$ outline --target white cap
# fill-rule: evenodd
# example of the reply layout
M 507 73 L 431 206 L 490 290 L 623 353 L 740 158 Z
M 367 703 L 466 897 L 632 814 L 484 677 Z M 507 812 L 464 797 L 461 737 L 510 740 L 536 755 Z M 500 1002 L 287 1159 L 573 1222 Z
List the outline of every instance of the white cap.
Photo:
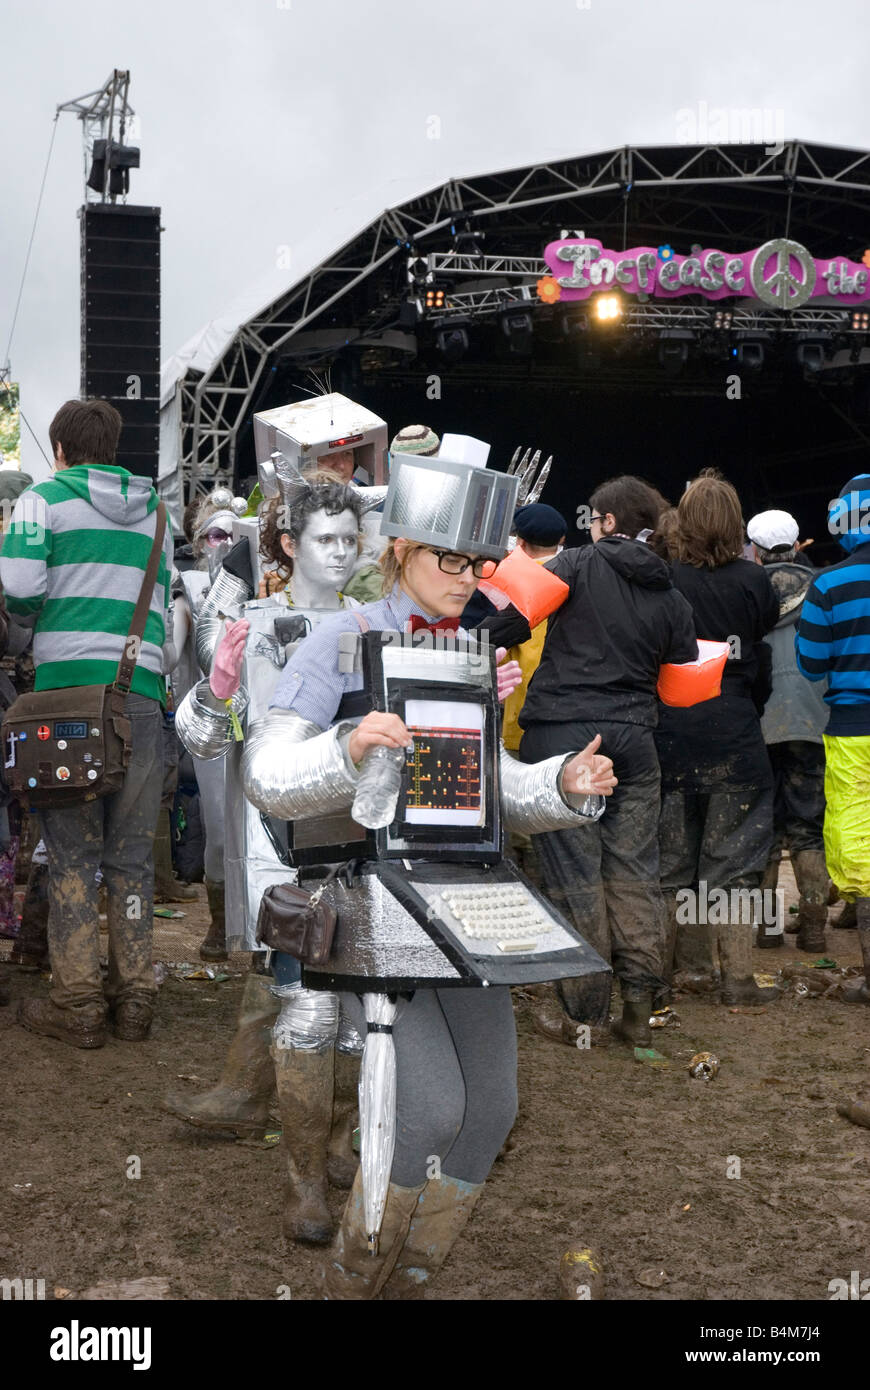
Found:
M 747 535 L 752 542 L 764 550 L 774 550 L 780 547 L 790 549 L 795 546 L 799 535 L 799 526 L 793 516 L 785 511 L 773 509 L 758 514 L 751 518 L 747 526 Z

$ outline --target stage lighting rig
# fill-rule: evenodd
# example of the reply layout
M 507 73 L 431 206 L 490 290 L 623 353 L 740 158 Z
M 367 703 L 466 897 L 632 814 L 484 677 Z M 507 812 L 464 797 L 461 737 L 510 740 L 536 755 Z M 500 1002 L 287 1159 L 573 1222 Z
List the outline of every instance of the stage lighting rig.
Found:
M 851 316 L 851 329 L 854 331 L 859 331 L 863 332 L 870 331 L 870 311 L 863 309 L 853 309 Z
M 717 309 L 714 314 L 713 323 L 714 330 L 721 331 L 727 331 L 732 328 L 733 314 L 731 310 L 727 310 Z
M 621 319 L 623 312 L 623 304 L 621 296 L 616 294 L 598 294 L 595 299 L 595 316 L 598 322 L 611 323 Z
M 502 331 L 509 340 L 511 351 L 522 355 L 526 355 L 531 352 L 533 337 L 533 319 L 531 309 L 525 305 L 517 304 L 501 311 L 499 315 Z
M 470 320 L 466 319 L 454 319 L 450 323 L 439 329 L 436 335 L 436 348 L 449 363 L 455 363 L 461 360 L 468 351 L 470 344 L 469 332 Z
M 688 360 L 689 346 L 694 340 L 694 336 L 689 330 L 673 329 L 662 330 L 658 347 L 658 362 L 668 375 L 678 375 L 686 364 Z
M 802 370 L 805 379 L 812 378 L 821 372 L 824 367 L 826 356 L 826 349 L 831 339 L 816 337 L 802 337 L 798 342 L 795 354 L 796 361 Z
M 732 354 L 740 368 L 752 373 L 760 371 L 764 365 L 766 345 L 769 339 L 769 334 L 756 333 L 751 336 L 742 336 L 732 350 Z

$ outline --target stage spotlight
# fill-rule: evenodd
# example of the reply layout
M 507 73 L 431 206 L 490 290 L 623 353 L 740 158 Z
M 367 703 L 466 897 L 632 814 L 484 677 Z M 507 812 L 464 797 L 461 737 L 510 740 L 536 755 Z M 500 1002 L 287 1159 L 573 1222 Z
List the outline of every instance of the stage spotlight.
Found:
M 449 363 L 459 362 L 468 350 L 470 343 L 469 336 L 466 325 L 454 322 L 448 326 L 441 328 L 436 335 L 436 347 Z
M 516 306 L 501 311 L 500 318 L 502 331 L 509 340 L 511 351 L 520 354 L 527 354 L 531 351 L 533 339 L 533 322 L 531 310 L 525 307 Z
M 557 322 L 560 333 L 565 339 L 573 339 L 579 337 L 587 332 L 589 325 L 588 313 L 585 308 L 578 308 L 566 305 L 558 307 L 557 316 Z
M 853 309 L 851 316 L 851 328 L 855 331 L 866 331 L 870 330 L 870 312 L 863 309 Z
M 760 371 L 764 363 L 764 343 L 757 341 L 740 342 L 733 351 L 739 366 L 749 371 Z
M 733 316 L 731 310 L 715 310 L 713 326 L 715 330 L 726 331 L 731 329 Z
M 670 375 L 678 375 L 688 361 L 689 344 L 693 339 L 693 335 L 688 330 L 664 330 L 661 335 L 658 347 L 658 358 L 660 366 Z
M 825 361 L 825 347 L 822 342 L 814 341 L 805 341 L 799 343 L 796 350 L 796 359 L 798 364 L 802 369 L 805 376 L 811 376 L 821 372 Z
M 431 287 L 427 289 L 425 299 L 425 308 L 428 310 L 439 310 L 444 308 L 445 300 L 445 290 L 440 288 Z
M 595 311 L 596 319 L 601 322 L 611 322 L 621 319 L 623 311 L 622 298 L 617 294 L 598 294 L 595 301 Z

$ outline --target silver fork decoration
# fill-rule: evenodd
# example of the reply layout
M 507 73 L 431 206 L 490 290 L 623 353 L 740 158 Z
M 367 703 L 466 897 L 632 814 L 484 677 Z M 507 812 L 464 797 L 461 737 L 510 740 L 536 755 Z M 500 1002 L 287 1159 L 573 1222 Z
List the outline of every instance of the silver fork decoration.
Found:
M 517 476 L 520 481 L 517 497 L 517 505 L 520 506 L 537 502 L 547 481 L 553 461 L 551 454 L 539 470 L 541 451 L 537 450 L 533 456 L 530 448 L 521 456 L 523 446 L 519 446 L 515 451 L 507 471 L 509 476 Z

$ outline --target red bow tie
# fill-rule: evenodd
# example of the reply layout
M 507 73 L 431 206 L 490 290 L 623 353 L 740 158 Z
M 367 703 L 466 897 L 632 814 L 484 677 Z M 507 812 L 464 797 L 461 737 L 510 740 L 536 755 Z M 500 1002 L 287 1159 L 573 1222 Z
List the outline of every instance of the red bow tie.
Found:
M 431 632 L 435 632 L 440 630 L 456 632 L 460 624 L 460 619 L 456 617 L 444 617 L 433 623 L 429 623 L 425 618 L 416 614 L 411 614 L 409 620 L 410 631 L 412 635 L 419 630 L 427 630 Z

